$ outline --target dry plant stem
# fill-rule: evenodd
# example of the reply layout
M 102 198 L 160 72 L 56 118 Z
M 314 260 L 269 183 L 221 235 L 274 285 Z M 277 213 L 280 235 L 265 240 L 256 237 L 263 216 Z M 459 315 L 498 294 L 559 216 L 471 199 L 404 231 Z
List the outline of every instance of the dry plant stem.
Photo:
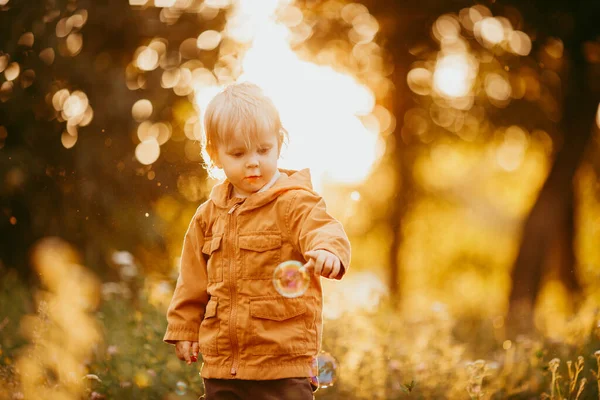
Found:
M 569 390 L 569 398 L 571 398 L 577 386 L 577 382 L 580 374 L 584 367 L 584 361 L 583 357 L 579 356 L 573 372 L 572 361 L 567 361 L 569 377 L 570 381 Z
M 599 400 L 600 400 L 600 350 L 596 351 L 594 354 L 595 358 L 596 356 L 597 364 L 597 371 L 594 371 L 592 370 L 593 375 L 595 376 L 598 388 L 598 394 Z
M 575 400 L 578 400 L 580 396 L 583 391 L 584 388 L 587 381 L 586 377 L 585 379 L 584 377 L 580 382 L 579 388 L 575 398 Z
M 567 367 L 569 379 L 569 395 L 571 395 L 574 389 L 574 377 L 575 375 L 573 371 L 573 364 L 571 360 L 567 361 Z
M 555 387 L 558 388 L 557 383 L 559 378 L 559 374 L 558 376 L 557 371 L 560 361 L 558 358 L 553 358 L 549 363 L 549 367 L 551 371 L 552 375 L 551 388 L 550 398 L 551 400 L 555 400 Z M 560 397 L 560 392 L 559 395 Z

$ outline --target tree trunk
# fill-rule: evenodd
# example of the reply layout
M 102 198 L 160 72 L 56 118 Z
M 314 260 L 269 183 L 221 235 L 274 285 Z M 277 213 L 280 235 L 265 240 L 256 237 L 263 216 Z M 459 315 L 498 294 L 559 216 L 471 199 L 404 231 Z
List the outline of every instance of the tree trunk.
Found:
M 540 290 L 543 274 L 543 267 L 547 262 L 553 247 L 559 251 L 556 260 L 559 269 L 558 275 L 573 298 L 578 299 L 582 288 L 577 280 L 575 269 L 576 263 L 573 246 L 574 230 L 574 204 L 573 179 L 594 130 L 596 112 L 598 105 L 597 95 L 591 92 L 586 82 L 586 64 L 581 50 L 584 42 L 580 37 L 569 44 L 572 52 L 570 69 L 565 87 L 564 112 L 561 125 L 564 136 L 564 141 L 536 202 L 525 221 L 520 249 L 511 274 L 512 288 L 509 299 L 508 324 L 510 334 L 529 332 L 533 327 L 533 309 Z
M 401 255 L 403 223 L 405 214 L 411 203 L 415 188 L 412 176 L 413 161 L 410 157 L 412 149 L 402 136 L 402 130 L 404 123 L 404 114 L 414 105 L 412 92 L 407 83 L 407 75 L 416 59 L 410 52 L 410 48 L 428 37 L 433 19 L 446 12 L 453 12 L 472 4 L 467 0 L 455 0 L 449 1 L 431 0 L 385 1 L 364 0 L 362 1 L 382 25 L 382 35 L 388 38 L 386 48 L 390 52 L 395 67 L 392 77 L 394 88 L 392 111 L 396 119 L 396 126 L 389 145 L 390 158 L 395 170 L 393 185 L 395 194 L 387 210 L 387 221 L 392 237 L 388 255 L 388 286 L 393 307 L 400 307 L 402 274 Z

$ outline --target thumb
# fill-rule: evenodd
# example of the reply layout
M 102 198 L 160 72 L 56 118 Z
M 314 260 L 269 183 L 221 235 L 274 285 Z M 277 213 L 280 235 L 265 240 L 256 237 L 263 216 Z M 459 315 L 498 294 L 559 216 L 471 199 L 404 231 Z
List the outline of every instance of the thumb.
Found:
M 318 252 L 316 250 L 313 250 L 305 252 L 305 258 L 316 259 L 318 256 Z
M 307 263 L 306 262 L 303 266 L 304 269 L 307 269 L 314 268 L 315 265 L 314 260 L 313 258 L 310 258 Z

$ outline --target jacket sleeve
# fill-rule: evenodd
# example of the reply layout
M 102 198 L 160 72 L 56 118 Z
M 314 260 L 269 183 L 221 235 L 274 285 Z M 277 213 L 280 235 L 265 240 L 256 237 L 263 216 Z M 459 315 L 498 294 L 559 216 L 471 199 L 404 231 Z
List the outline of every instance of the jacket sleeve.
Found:
M 308 191 L 298 191 L 294 193 L 290 201 L 287 212 L 287 223 L 290 239 L 295 247 L 304 255 L 307 251 L 323 249 L 335 254 L 341 260 L 341 271 L 334 279 L 341 279 L 350 266 L 351 252 L 351 245 L 341 223 L 327 213 L 325 201 L 321 197 Z
M 168 325 L 163 341 L 172 344 L 180 340 L 197 341 L 200 324 L 204 317 L 205 308 L 208 301 L 207 284 L 207 269 L 206 262 L 200 251 L 204 242 L 204 237 L 197 216 L 194 216 L 185 235 L 180 263 L 180 271 L 173 296 L 167 312 L 167 319 Z

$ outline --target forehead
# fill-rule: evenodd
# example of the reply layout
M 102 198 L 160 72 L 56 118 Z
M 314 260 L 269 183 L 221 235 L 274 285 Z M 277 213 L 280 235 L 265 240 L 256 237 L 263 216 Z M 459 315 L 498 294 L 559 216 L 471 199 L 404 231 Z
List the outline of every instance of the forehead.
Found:
M 270 130 L 259 130 L 237 129 L 229 135 L 228 140 L 225 141 L 225 147 L 229 149 L 236 148 L 251 148 L 249 147 L 269 144 L 276 144 L 278 140 L 276 133 Z

